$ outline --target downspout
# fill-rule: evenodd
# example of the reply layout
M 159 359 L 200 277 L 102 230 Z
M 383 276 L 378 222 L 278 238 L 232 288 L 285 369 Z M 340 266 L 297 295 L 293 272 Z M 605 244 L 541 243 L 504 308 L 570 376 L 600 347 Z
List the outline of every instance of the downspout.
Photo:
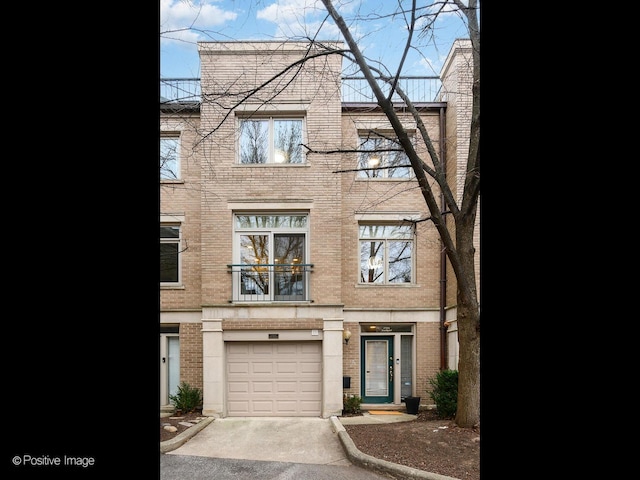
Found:
M 447 256 L 441 240 L 440 265 L 440 287 L 439 302 L 440 338 L 440 369 L 443 370 L 447 368 L 447 341 L 446 337 L 448 328 L 445 324 L 446 318 L 445 306 L 446 308 L 446 285 L 447 281 L 446 270 L 446 264 Z M 446 157 L 446 127 L 445 129 L 446 117 L 444 111 L 444 106 L 440 110 L 440 143 L 440 151 L 439 153 L 443 168 L 446 179 L 447 166 Z M 441 214 L 446 211 L 446 205 L 442 191 L 440 195 L 441 209 Z M 443 214 L 443 220 L 446 226 L 446 215 Z

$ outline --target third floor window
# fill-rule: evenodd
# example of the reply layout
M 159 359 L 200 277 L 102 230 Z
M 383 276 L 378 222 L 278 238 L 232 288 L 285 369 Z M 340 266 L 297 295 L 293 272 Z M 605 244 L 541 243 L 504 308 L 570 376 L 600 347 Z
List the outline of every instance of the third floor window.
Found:
M 304 143 L 304 123 L 303 118 L 289 118 L 271 117 L 259 118 L 253 117 L 249 119 L 239 119 L 239 164 L 304 164 L 306 160 L 301 144 Z
M 358 178 L 379 179 L 405 179 L 410 178 L 412 172 L 409 160 L 402 148 L 395 138 L 388 137 L 382 134 L 374 133 L 359 136 L 359 150 L 363 151 L 359 153 L 358 164 Z
M 174 135 L 170 136 L 160 136 L 160 180 L 176 180 L 180 179 L 180 157 L 179 153 L 180 143 L 178 135 Z

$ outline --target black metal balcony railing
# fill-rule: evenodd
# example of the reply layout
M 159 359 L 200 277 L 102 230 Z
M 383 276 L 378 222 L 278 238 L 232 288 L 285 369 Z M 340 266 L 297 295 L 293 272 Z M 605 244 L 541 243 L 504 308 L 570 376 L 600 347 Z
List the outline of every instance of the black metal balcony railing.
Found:
M 309 301 L 310 272 L 312 273 L 313 264 L 304 264 L 296 263 L 294 264 L 227 264 L 228 270 L 232 277 L 232 302 L 276 302 Z
M 168 78 L 166 79 L 160 79 L 160 103 L 199 103 L 201 100 L 201 83 L 199 78 Z
M 164 104 L 181 103 L 201 103 L 201 87 L 199 78 L 166 78 L 160 80 L 160 102 Z M 398 85 L 414 103 L 438 101 L 442 81 L 436 76 L 406 76 L 399 79 Z M 364 77 L 342 77 L 342 103 L 378 103 L 368 83 Z M 387 95 L 391 87 L 385 82 L 379 79 L 379 84 L 382 90 Z M 395 102 L 402 102 L 397 93 L 391 98 Z
M 440 91 L 441 82 L 439 77 L 435 76 L 407 76 L 405 77 L 400 77 L 397 85 L 408 97 L 412 103 L 431 102 L 436 102 Z M 342 103 L 377 103 L 377 100 L 367 81 L 364 77 L 342 77 Z M 391 89 L 391 85 L 379 79 L 377 83 L 385 95 L 388 95 Z M 391 101 L 395 102 L 402 102 L 402 98 L 395 91 Z

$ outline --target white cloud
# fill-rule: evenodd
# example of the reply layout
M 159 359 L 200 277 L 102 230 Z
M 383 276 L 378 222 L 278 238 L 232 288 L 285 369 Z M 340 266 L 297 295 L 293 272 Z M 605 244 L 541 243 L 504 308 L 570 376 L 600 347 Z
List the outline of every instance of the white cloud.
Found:
M 225 23 L 237 19 L 237 13 L 222 9 L 215 5 L 218 0 L 160 0 L 160 24 L 161 40 L 165 42 L 175 40 L 192 43 L 204 37 L 201 30 L 210 31 L 216 27 L 222 27 Z
M 320 13 L 326 15 L 326 11 L 320 0 L 278 0 L 257 12 L 257 18 L 273 22 L 278 24 L 296 22 L 310 15 L 313 16 Z
M 274 36 L 278 38 L 313 37 L 323 40 L 331 39 L 332 40 L 341 38 L 339 31 L 331 22 L 323 22 L 327 14 L 326 10 L 320 0 L 276 0 L 256 13 L 256 19 L 267 21 L 275 24 L 275 31 Z M 322 33 L 318 34 L 319 27 Z

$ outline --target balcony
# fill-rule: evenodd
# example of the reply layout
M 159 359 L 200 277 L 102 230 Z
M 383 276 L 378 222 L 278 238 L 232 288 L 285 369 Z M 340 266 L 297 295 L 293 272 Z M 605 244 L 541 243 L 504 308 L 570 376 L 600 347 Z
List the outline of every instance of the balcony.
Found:
M 200 78 L 165 78 L 160 80 L 160 103 L 166 108 L 173 107 L 177 105 L 199 105 L 202 99 Z M 440 93 L 441 83 L 440 78 L 436 76 L 405 76 L 399 78 L 398 85 L 409 97 L 413 103 L 437 102 Z M 341 99 L 344 104 L 363 104 L 378 103 L 368 83 L 364 77 L 342 77 Z M 388 95 L 391 86 L 379 79 L 379 84 L 383 92 Z M 402 102 L 397 93 L 391 98 L 395 102 Z
M 306 264 L 294 263 L 292 264 L 228 264 L 227 267 L 232 279 L 232 299 L 229 303 L 244 302 L 310 302 L 309 294 L 310 278 L 314 264 Z

